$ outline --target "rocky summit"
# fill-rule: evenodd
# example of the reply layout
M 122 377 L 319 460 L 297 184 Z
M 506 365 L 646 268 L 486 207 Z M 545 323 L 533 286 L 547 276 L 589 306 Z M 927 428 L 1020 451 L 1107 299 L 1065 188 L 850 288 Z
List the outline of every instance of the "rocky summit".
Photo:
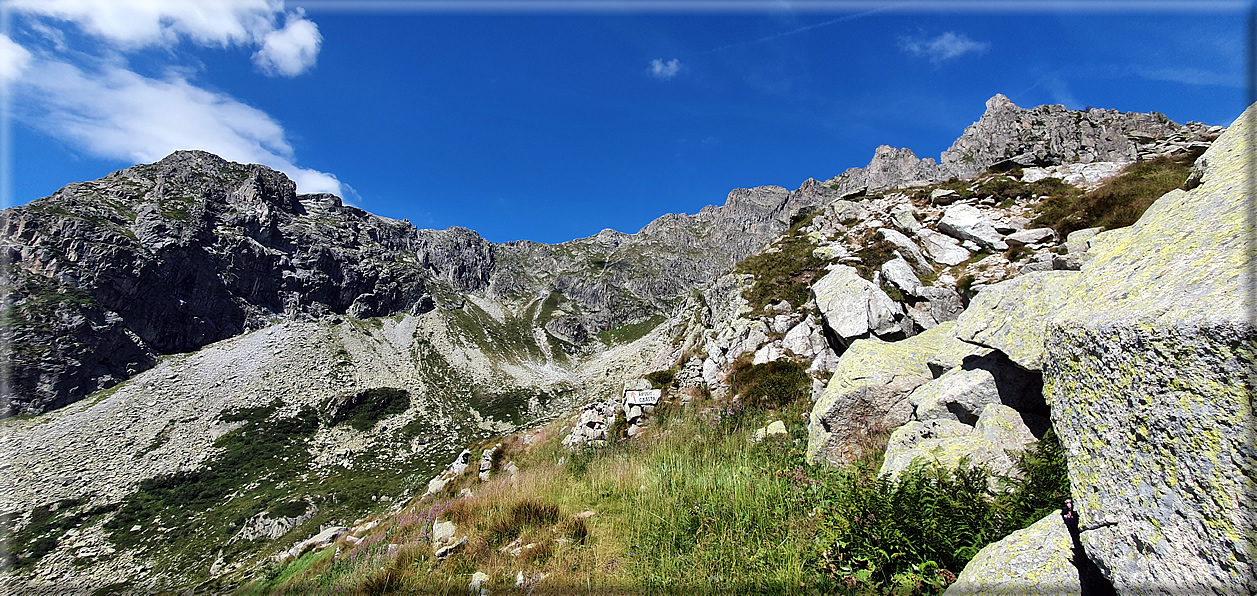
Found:
M 918 593 L 1252 593 L 1257 455 L 1253 450 L 1257 334 L 1252 315 L 1251 140 L 1257 105 L 1227 129 L 1105 109 L 1021 108 L 999 94 L 939 159 L 919 159 L 909 148 L 878 147 L 868 166 L 788 188 L 738 189 L 696 214 L 667 214 L 632 235 L 611 230 L 561 244 L 491 243 L 467 229 L 423 230 L 346 205 L 335 195 L 300 195 L 282 173 L 188 150 L 0 212 L 8 369 L 0 443 L 7 486 L 0 507 L 9 540 L 0 581 L 10 593 L 363 592 L 618 589 L 637 587 L 802 591 L 914 589 Z M 937 528 L 990 521 L 933 554 L 921 554 L 933 538 L 893 547 L 884 500 Z M 945 485 L 977 496 L 964 515 L 936 524 L 945 498 L 901 504 L 898 496 Z M 742 539 L 746 552 L 702 558 L 721 541 Z M 781 509 L 723 514 L 727 504 L 755 502 Z M 755 583 L 728 579 L 730 560 Z M 859 551 L 865 535 L 888 541 Z

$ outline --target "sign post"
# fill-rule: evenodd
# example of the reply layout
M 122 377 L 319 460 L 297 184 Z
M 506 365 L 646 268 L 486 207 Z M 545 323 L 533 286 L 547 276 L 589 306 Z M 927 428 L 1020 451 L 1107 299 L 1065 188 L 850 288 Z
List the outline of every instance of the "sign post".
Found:
M 658 389 L 652 389 L 648 390 L 629 390 L 624 392 L 626 405 L 655 405 L 659 401 L 662 392 Z

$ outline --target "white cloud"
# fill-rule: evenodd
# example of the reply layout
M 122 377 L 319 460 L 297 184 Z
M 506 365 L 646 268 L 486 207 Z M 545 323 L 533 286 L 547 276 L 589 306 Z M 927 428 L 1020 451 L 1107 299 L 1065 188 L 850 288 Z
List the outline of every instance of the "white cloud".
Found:
M 678 59 L 674 58 L 666 62 L 661 59 L 655 59 L 651 61 L 648 73 L 654 77 L 663 80 L 673 79 L 679 72 L 682 66 Z
M 290 15 L 283 29 L 269 32 L 264 38 L 262 48 L 253 55 L 254 63 L 269 74 L 293 77 L 314 66 L 322 39 L 317 27 L 313 22 L 298 16 Z
M 98 156 L 140 162 L 153 162 L 179 149 L 202 149 L 234 161 L 265 164 L 290 176 L 302 193 L 321 192 L 341 193 L 341 185 L 333 175 L 295 166 L 292 148 L 281 125 L 265 113 L 231 97 L 197 87 L 178 74 L 155 80 L 116 66 L 103 66 L 99 72 L 86 72 L 71 64 L 42 60 L 29 69 L 18 92 L 32 94 L 19 116 L 52 136 L 71 142 Z
M 0 34 L 0 81 L 10 81 L 16 79 L 31 61 L 31 53 L 4 34 Z
M 73 22 L 86 32 L 121 50 L 134 50 L 148 46 L 172 46 L 183 37 L 200 45 L 223 47 L 233 46 L 260 47 L 253 59 L 270 75 L 294 76 L 314 65 L 321 40 L 316 26 L 298 11 L 285 13 L 283 0 L 8 0 L 7 7 L 27 15 Z M 280 15 L 284 16 L 285 28 L 276 29 Z
M 932 64 L 938 64 L 961 56 L 968 53 L 980 53 L 986 51 L 989 47 L 990 43 L 974 41 L 964 34 L 957 34 L 953 32 L 947 32 L 933 38 L 915 37 L 899 37 L 899 47 L 905 52 L 915 56 L 926 57 Z

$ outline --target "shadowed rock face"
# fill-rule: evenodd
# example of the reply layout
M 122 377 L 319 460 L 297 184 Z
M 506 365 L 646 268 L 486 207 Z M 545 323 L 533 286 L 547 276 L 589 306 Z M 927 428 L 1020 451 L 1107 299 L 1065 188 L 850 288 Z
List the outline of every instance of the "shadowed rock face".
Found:
M 521 241 L 498 246 L 465 229 L 417 230 L 407 222 L 380 217 L 346 205 L 333 195 L 296 195 L 294 182 L 265 166 L 236 164 L 201 151 L 179 151 L 154 164 L 134 166 L 95 181 L 71 184 L 50 196 L 0 213 L 0 249 L 7 260 L 4 339 L 14 347 L 7 414 L 36 413 L 64 405 L 153 366 L 156 355 L 184 352 L 270 324 L 276 317 L 301 320 L 343 315 L 361 318 L 463 306 L 463 294 L 482 292 L 522 307 L 557 291 L 569 305 L 562 322 L 552 325 L 559 340 L 585 342 L 591 333 L 638 321 L 672 308 L 693 289 L 704 285 L 783 231 L 800 210 L 832 199 L 832 192 L 811 180 L 796 192 L 777 187 L 735 190 L 725 206 L 707 208 L 697 215 L 665 215 L 634 236 L 612 231 L 554 246 Z

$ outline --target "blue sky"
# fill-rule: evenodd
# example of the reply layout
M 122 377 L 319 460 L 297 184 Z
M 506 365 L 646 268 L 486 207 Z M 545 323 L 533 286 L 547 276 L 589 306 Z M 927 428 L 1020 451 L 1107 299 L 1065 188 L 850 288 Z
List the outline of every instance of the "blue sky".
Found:
M 518 3 L 307 0 L 3 0 L 5 35 L 0 40 L 0 73 L 7 113 L 5 204 L 23 204 L 75 181 L 94 179 L 132 164 L 154 161 L 176 149 L 206 149 L 233 160 L 265 163 L 297 179 L 300 192 L 333 191 L 368 211 L 433 228 L 467 226 L 495 242 L 523 239 L 557 243 L 611 228 L 633 233 L 659 215 L 721 204 L 733 188 L 775 184 L 793 189 L 809 177 L 824 179 L 868 162 L 876 145 L 889 144 L 934 158 L 981 115 L 986 98 L 1002 92 L 1023 108 L 1046 103 L 1161 112 L 1175 120 L 1228 125 L 1247 103 L 1245 2 L 1108 4 L 1080 13 L 1081 4 L 996 2 L 979 11 L 971 4 L 896 5 L 871 2 L 617 3 Z

